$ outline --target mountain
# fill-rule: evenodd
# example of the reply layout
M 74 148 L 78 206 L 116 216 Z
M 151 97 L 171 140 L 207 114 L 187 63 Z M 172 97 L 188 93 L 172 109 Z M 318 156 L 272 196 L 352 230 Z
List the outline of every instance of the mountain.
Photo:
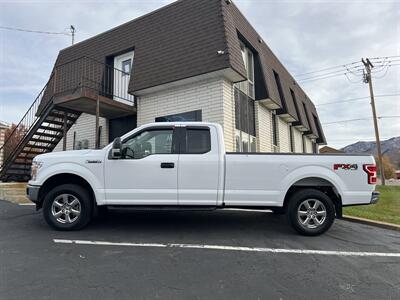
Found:
M 400 169 L 400 136 L 398 137 L 394 137 L 390 139 L 381 142 L 381 150 L 383 155 L 387 155 L 393 163 Z M 376 142 L 366 142 L 360 141 L 344 147 L 341 150 L 347 153 L 367 153 L 376 155 Z

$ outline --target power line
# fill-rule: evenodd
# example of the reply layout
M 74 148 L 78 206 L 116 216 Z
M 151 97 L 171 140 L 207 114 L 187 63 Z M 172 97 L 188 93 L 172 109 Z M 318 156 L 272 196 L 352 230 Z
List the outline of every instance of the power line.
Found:
M 393 58 L 400 58 L 400 55 L 394 55 L 392 56 L 388 56 L 378 57 L 370 58 L 370 60 L 384 59 Z
M 314 105 L 317 106 L 322 106 L 335 104 L 344 103 L 353 102 L 362 100 L 366 99 L 370 99 L 370 96 L 364 96 L 366 97 L 361 97 L 348 99 L 341 101 L 334 101 L 318 104 Z M 400 95 L 400 93 L 395 93 L 391 94 L 387 94 L 377 95 L 374 97 L 389 97 L 396 96 Z
M 318 80 L 341 76 L 345 76 L 352 83 L 358 83 L 351 80 L 350 79 L 350 78 L 346 75 L 351 73 L 356 76 L 359 76 L 364 75 L 360 72 L 364 69 L 357 65 L 357 69 L 353 70 L 346 71 L 344 70 L 340 70 L 329 72 L 324 74 L 316 75 L 309 77 L 301 79 L 298 79 L 298 82 L 301 83 Z M 380 64 L 382 65 L 377 65 L 377 67 L 382 69 L 377 69 L 377 71 L 373 71 L 370 73 L 377 73 L 382 71 L 386 69 L 386 71 L 384 75 L 376 78 L 381 78 L 385 76 L 389 67 L 395 66 L 399 66 L 400 64 L 392 64 L 390 63 L 386 65 Z
M 322 123 L 322 125 L 326 125 L 342 123 L 352 122 L 359 121 L 367 120 L 371 120 L 371 118 L 356 118 L 358 119 L 353 119 L 343 120 L 331 122 L 326 123 Z M 377 119 L 397 118 L 400 118 L 400 114 L 399 116 L 385 116 L 377 117 Z
M 331 78 L 337 76 L 344 75 L 351 83 L 357 83 L 350 79 L 347 75 L 351 73 L 356 76 L 360 76 L 364 70 L 363 65 L 358 62 L 354 62 L 350 63 L 326 68 L 315 71 L 299 74 L 294 77 L 300 78 L 297 80 L 300 82 L 312 81 L 322 79 Z M 376 57 L 374 63 L 377 67 L 370 71 L 374 73 L 385 71 L 387 73 L 389 67 L 399 65 L 396 63 L 400 62 L 400 56 L 387 56 L 385 57 Z M 386 74 L 381 76 L 384 77 Z
M 358 142 L 376 142 L 375 139 L 375 137 L 361 138 L 357 137 L 359 138 L 337 139 L 329 139 L 329 141 L 335 141 L 333 142 L 344 141 L 353 141 L 358 140 Z M 392 138 L 394 137 L 384 137 L 383 140 L 387 140 Z
M 54 35 L 65 35 L 69 36 L 72 34 L 65 32 L 58 32 L 42 31 L 26 29 L 3 26 L 0 26 L 0 29 L 14 31 L 26 32 L 33 33 L 43 34 Z
M 298 74 L 295 75 L 295 77 L 299 77 L 307 75 L 314 73 L 319 73 L 321 72 L 330 70 L 338 68 L 342 68 L 346 66 L 350 66 L 355 64 L 359 64 L 358 60 L 357 62 L 353 62 L 346 64 L 334 66 L 333 67 L 329 67 L 321 69 L 314 71 Z

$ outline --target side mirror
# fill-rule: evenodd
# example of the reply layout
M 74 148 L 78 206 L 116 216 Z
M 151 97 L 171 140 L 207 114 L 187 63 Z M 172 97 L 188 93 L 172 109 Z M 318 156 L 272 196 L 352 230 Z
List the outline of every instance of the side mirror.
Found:
M 111 158 L 113 159 L 117 159 L 121 158 L 121 150 L 122 146 L 121 139 L 122 138 L 118 137 L 114 139 L 111 151 Z

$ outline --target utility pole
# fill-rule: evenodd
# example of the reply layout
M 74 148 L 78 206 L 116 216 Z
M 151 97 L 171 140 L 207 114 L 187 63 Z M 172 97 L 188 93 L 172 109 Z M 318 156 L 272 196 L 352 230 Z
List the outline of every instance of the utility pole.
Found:
M 379 134 L 378 124 L 375 105 L 374 95 L 372 83 L 371 68 L 375 67 L 373 65 L 367 57 L 365 61 L 364 59 L 361 60 L 365 67 L 366 73 L 364 71 L 364 82 L 369 84 L 369 88 L 371 101 L 371 105 L 373 117 L 375 133 L 377 150 L 379 165 L 381 177 L 381 183 L 384 187 L 385 183 L 385 178 L 383 162 L 382 157 L 381 146 Z
M 74 40 L 75 32 L 76 31 L 74 26 L 72 25 L 70 25 L 70 29 L 72 38 L 72 46 L 74 44 Z

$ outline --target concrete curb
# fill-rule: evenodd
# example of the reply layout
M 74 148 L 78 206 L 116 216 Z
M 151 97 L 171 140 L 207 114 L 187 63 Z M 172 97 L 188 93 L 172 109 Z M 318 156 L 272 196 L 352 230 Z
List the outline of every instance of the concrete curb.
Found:
M 343 215 L 342 220 L 364 224 L 374 226 L 392 230 L 399 231 L 400 231 L 400 225 L 379 221 L 371 220 L 363 218 L 345 215 Z

